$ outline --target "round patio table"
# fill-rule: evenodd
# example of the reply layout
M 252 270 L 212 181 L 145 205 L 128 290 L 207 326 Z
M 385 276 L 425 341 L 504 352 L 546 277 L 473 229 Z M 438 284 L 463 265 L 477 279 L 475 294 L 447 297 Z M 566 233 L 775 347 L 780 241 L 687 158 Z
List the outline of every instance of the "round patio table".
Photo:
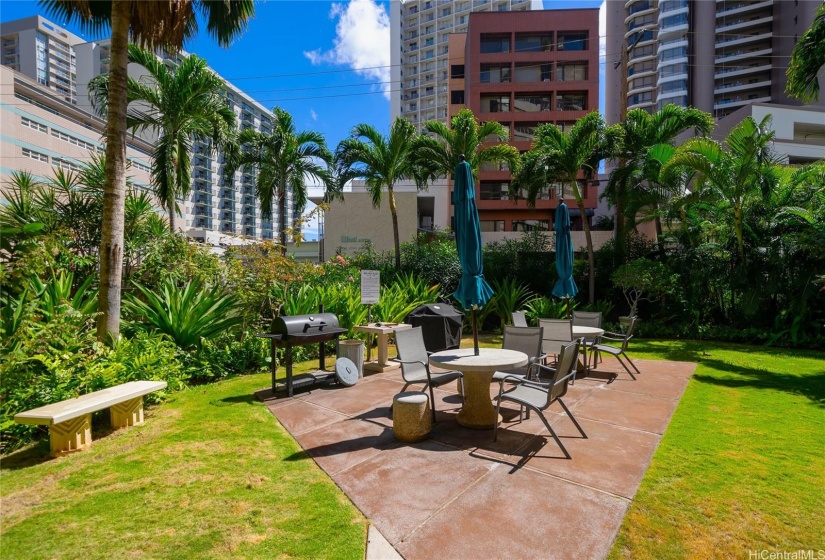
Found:
M 521 367 L 527 365 L 528 357 L 525 353 L 502 349 L 481 348 L 477 357 L 472 348 L 441 351 L 430 355 L 429 362 L 432 367 L 461 371 L 464 375 L 464 404 L 457 417 L 458 424 L 473 429 L 491 429 L 497 424 L 498 420 L 490 395 L 490 385 L 495 371 Z

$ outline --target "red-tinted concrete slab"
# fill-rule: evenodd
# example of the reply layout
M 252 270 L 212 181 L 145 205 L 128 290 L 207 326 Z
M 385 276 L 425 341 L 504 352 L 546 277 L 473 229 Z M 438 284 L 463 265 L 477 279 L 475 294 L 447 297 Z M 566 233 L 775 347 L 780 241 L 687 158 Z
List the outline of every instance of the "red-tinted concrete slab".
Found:
M 586 418 L 635 429 L 663 434 L 678 403 L 676 400 L 658 398 L 642 394 L 599 388 L 592 392 L 589 398 L 579 403 L 573 412 L 577 419 Z
M 360 463 L 333 477 L 338 484 L 390 542 L 396 545 L 440 508 L 489 471 L 491 463 L 472 459 L 466 452 L 431 441 L 425 441 L 414 445 L 399 446 L 382 452 L 368 461 Z
M 383 379 L 375 379 L 364 383 L 359 383 L 354 386 L 345 388 L 337 387 L 314 392 L 305 398 L 306 401 L 349 416 L 356 415 L 372 408 L 391 405 L 394 395 L 400 392 L 403 386 L 396 382 Z
M 666 375 L 650 372 L 637 375 L 636 381 L 627 376 L 620 376 L 609 385 L 611 390 L 628 392 L 647 395 L 655 397 L 675 400 L 679 400 L 689 382 L 689 378 L 671 375 Z
M 275 407 L 273 412 L 281 423 L 293 436 L 297 436 L 305 432 L 313 430 L 340 420 L 345 420 L 347 416 L 317 406 L 302 400 L 294 400 L 286 405 Z
M 296 438 L 305 451 L 316 461 L 321 468 L 331 475 L 372 457 L 396 443 L 391 427 L 383 423 L 356 419 L 348 419 L 331 424 L 303 434 Z
M 588 420 L 576 418 L 589 438 L 583 439 L 567 416 L 558 419 L 551 424 L 572 458 L 567 460 L 558 446 L 548 433 L 542 442 L 523 447 L 513 454 L 529 468 L 555 475 L 581 484 L 629 498 L 633 497 L 642 479 L 660 439 L 659 435 Z
M 649 371 L 661 374 L 678 376 L 679 377 L 688 378 L 692 376 L 695 370 L 697 364 L 693 362 L 671 361 L 643 360 L 639 359 L 634 359 L 634 363 L 643 373 Z
M 502 464 L 467 490 L 403 542 L 396 545 L 400 553 L 408 560 L 441 558 L 454 560 L 499 559 L 591 559 L 606 557 L 629 503 L 625 500 L 526 469 L 520 469 L 513 473 L 509 467 Z

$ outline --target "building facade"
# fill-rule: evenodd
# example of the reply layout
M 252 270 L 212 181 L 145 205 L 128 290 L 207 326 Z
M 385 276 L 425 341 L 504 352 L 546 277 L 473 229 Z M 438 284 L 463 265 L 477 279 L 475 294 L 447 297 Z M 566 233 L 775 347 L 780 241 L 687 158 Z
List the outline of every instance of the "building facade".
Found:
M 424 122 L 431 120 L 447 122 L 448 112 L 447 82 L 449 78 L 448 45 L 450 32 L 466 32 L 470 14 L 476 12 L 502 12 L 532 10 L 541 10 L 542 0 L 393 0 L 390 4 L 391 38 L 391 120 L 403 115 L 419 129 Z
M 63 30 L 39 15 L 2 24 L 3 65 L 30 78 L 42 86 L 49 89 L 86 115 L 75 120 L 98 122 L 90 102 L 87 86 L 92 78 L 109 72 L 110 40 L 88 42 Z M 193 144 L 191 193 L 179 203 L 183 218 L 179 222 L 182 230 L 197 238 L 209 239 L 208 232 L 262 239 L 277 239 L 279 230 L 277 209 L 273 209 L 271 219 L 263 219 L 259 202 L 255 194 L 256 177 L 254 170 L 238 170 L 230 180 L 224 180 L 224 157 L 220 150 L 214 149 L 208 140 L 196 140 Z M 225 96 L 227 104 L 235 111 L 238 129 L 252 128 L 266 134 L 272 131 L 274 114 L 231 83 L 226 82 Z M 145 153 L 134 158 L 147 172 L 156 138 L 152 131 L 145 131 L 134 144 L 144 146 Z M 50 151 L 49 160 L 88 161 L 88 150 L 80 154 L 66 146 L 69 152 Z M 302 210 L 296 207 L 291 189 L 287 195 L 287 223 L 292 224 Z M 178 64 L 187 53 L 174 54 L 159 52 L 158 56 L 171 65 Z M 148 75 L 140 65 L 129 64 L 129 75 L 138 80 Z M 12 87 L 19 74 L 3 72 L 3 88 Z M 100 137 L 93 141 L 84 140 L 85 145 L 100 149 Z M 11 167 L 4 165 L 4 173 L 14 169 L 13 162 L 22 160 L 5 160 Z M 68 72 L 70 83 L 64 87 L 63 72 Z M 149 186 L 149 174 L 139 180 Z
M 31 17 L 0 24 L 0 44 L 2 48 L 2 65 L 29 76 L 40 84 L 49 88 L 70 103 L 76 103 L 77 94 L 76 63 L 74 47 L 85 41 L 40 16 Z
M 550 122 L 565 130 L 589 112 L 598 110 L 599 73 L 598 9 L 581 9 L 499 13 L 471 13 L 467 34 L 452 34 L 449 43 L 450 78 L 449 83 L 449 115 L 465 107 L 470 108 L 480 121 L 499 121 L 508 131 L 511 144 L 522 153 L 530 149 L 537 127 Z M 504 166 L 485 165 L 480 169 L 477 190 L 477 206 L 483 232 L 521 232 L 534 230 L 547 231 L 552 230 L 552 217 L 559 200 L 556 188 L 549 186 L 536 202 L 535 208 L 529 208 L 524 200 L 509 201 L 510 170 Z M 597 189 L 595 185 L 583 185 L 588 220 L 597 204 Z M 578 209 L 572 204 L 571 215 L 574 229 L 582 229 L 582 218 Z
M 606 0 L 606 64 L 606 117 L 609 125 L 621 120 L 624 98 L 627 108 L 639 108 L 652 112 L 668 104 L 693 107 L 709 112 L 719 121 L 753 103 L 801 104 L 785 95 L 786 71 L 795 42 L 810 26 L 821 0 L 718 0 L 714 2 L 691 0 Z M 626 54 L 626 72 L 621 72 L 623 50 Z
M 102 142 L 105 132 L 105 121 L 81 110 L 62 95 L 7 66 L 1 66 L 0 73 L 0 178 L 3 188 L 14 171 L 27 171 L 42 181 L 53 178 L 55 167 L 69 171 L 78 171 L 83 163 L 90 161 L 95 154 L 103 154 L 105 150 Z M 139 138 L 129 138 L 127 145 L 127 158 L 130 165 L 127 174 L 135 188 L 150 190 L 150 173 L 152 145 Z

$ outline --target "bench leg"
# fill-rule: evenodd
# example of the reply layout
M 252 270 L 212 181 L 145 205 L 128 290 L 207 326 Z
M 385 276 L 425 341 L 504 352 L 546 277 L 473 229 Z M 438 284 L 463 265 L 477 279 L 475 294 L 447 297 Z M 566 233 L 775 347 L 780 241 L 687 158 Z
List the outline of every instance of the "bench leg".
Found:
M 56 457 L 68 452 L 79 451 L 89 447 L 92 441 L 91 430 L 91 414 L 87 414 L 58 424 L 54 424 L 49 427 L 50 436 L 51 456 Z
M 113 428 L 122 428 L 131 426 L 142 425 L 144 422 L 143 397 L 139 397 L 116 404 L 110 407 L 110 414 L 111 424 Z

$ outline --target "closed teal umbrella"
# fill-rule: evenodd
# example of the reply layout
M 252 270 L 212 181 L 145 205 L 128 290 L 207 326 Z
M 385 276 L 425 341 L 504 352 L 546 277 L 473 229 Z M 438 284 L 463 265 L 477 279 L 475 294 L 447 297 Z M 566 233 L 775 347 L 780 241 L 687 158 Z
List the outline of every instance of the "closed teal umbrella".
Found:
M 567 205 L 562 200 L 555 210 L 554 228 L 556 235 L 556 268 L 559 277 L 552 291 L 553 295 L 560 298 L 572 298 L 578 293 L 578 289 L 573 278 L 573 266 L 574 256 L 571 232 L 571 223 Z
M 483 307 L 493 295 L 493 291 L 485 280 L 483 274 L 483 264 L 482 245 L 479 221 L 475 200 L 475 189 L 471 168 L 462 155 L 454 173 L 454 189 L 452 195 L 452 203 L 454 207 L 454 230 L 458 254 L 462 267 L 462 275 L 454 295 L 464 308 L 472 310 L 472 317 L 475 355 L 478 355 L 477 321 L 475 311 L 476 307 Z

